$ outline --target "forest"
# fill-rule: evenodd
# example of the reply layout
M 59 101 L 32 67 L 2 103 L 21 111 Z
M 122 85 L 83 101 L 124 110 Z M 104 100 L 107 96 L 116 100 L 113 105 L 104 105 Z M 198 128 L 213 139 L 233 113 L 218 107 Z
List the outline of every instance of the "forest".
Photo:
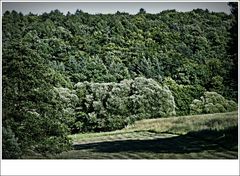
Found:
M 237 41 L 238 37 L 237 28 L 238 15 L 237 3 L 229 3 L 231 14 L 195 9 L 189 12 L 179 12 L 175 10 L 167 10 L 154 14 L 148 13 L 142 7 L 136 15 L 118 11 L 114 14 L 91 14 L 78 10 L 73 14 L 69 12 L 65 15 L 58 10 L 38 15 L 31 13 L 25 15 L 15 11 L 6 11 L 2 18 L 2 130 L 3 158 L 7 159 L 16 158 L 37 154 L 44 156 L 53 155 L 70 150 L 72 145 L 70 134 L 82 134 L 90 132 L 107 132 L 121 129 L 130 125 L 138 120 L 179 116 L 231 112 L 237 110 L 238 88 L 238 46 Z

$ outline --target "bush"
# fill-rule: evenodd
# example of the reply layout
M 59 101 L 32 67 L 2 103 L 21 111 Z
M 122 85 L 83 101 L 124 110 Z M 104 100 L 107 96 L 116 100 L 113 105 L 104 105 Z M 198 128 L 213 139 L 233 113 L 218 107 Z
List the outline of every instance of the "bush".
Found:
M 237 110 L 237 105 L 238 107 L 237 103 L 232 100 L 227 100 L 226 103 L 225 107 L 229 112 Z
M 137 119 L 150 118 L 163 117 L 175 115 L 175 104 L 174 99 L 170 91 L 167 86 L 161 85 L 152 79 L 147 79 L 142 77 L 138 77 L 133 80 L 124 80 L 119 83 L 109 82 L 111 83 L 98 83 L 82 82 L 75 85 L 76 94 L 78 95 L 78 103 L 76 108 L 76 112 L 77 116 L 76 118 L 74 132 L 83 131 L 103 131 L 114 130 L 122 128 L 127 125 L 134 122 Z
M 71 145 L 71 141 L 67 137 L 70 131 L 68 125 L 72 119 L 69 120 L 69 116 L 64 113 L 63 109 L 57 109 L 59 108 L 54 109 L 50 107 L 46 107 L 43 105 L 43 107 L 40 107 L 44 113 L 39 113 L 30 111 L 22 115 L 23 120 L 21 124 L 17 129 L 19 140 L 21 143 L 20 147 L 22 152 L 25 156 L 39 154 L 43 156 L 47 156 L 51 154 L 56 154 L 65 151 L 69 149 Z
M 158 83 L 152 79 L 148 79 L 141 77 L 137 77 L 139 78 L 135 78 L 131 86 L 132 91 L 133 89 L 133 95 L 135 96 L 131 96 L 131 103 L 136 112 L 136 114 L 143 114 L 143 118 L 153 118 L 170 116 L 175 115 L 175 106 L 174 97 L 173 97 L 171 92 L 167 86 L 162 86 Z
M 70 126 L 74 123 L 75 119 L 75 108 L 78 101 L 79 101 L 75 91 L 71 90 L 67 88 L 59 87 L 54 87 L 53 92 L 53 101 L 57 103 L 58 103 L 59 109 L 60 109 L 62 114 L 64 118 L 62 122 L 67 125 Z
M 72 142 L 67 137 L 70 131 L 68 125 L 74 122 L 74 114 L 70 106 L 68 99 L 66 98 L 68 94 L 65 94 L 57 89 L 47 90 L 49 91 L 43 91 L 39 89 L 34 90 L 35 95 L 41 94 L 45 95 L 47 102 L 39 101 L 34 102 L 30 101 L 25 101 L 20 110 L 16 109 L 9 111 L 5 111 L 4 115 L 3 142 L 3 148 L 4 158 L 17 158 L 27 156 L 37 155 L 46 156 L 50 154 L 54 154 L 59 153 L 66 150 L 70 148 Z M 61 87 L 60 90 L 64 90 Z M 5 128 L 9 126 L 10 128 Z M 40 96 L 36 97 L 39 98 Z
M 202 100 L 193 100 L 193 101 L 190 105 L 191 114 L 212 113 L 229 112 L 236 110 L 237 110 L 237 103 L 231 100 L 227 100 L 221 95 L 215 92 L 205 92 L 203 96 L 200 99 Z
M 190 105 L 194 99 L 198 98 L 205 90 L 204 88 L 199 85 L 185 85 L 177 84 L 175 80 L 174 80 L 170 77 L 166 77 L 164 81 L 164 85 L 165 84 L 168 86 L 172 93 L 174 97 L 176 105 L 176 114 L 179 116 L 185 115 L 189 115 L 190 113 Z M 191 107 L 194 109 L 199 108 L 197 107 Z M 197 111 L 199 111 L 198 109 Z
M 191 114 L 194 114 L 192 113 L 197 114 L 201 114 L 203 110 L 203 106 L 204 106 L 202 101 L 195 99 L 194 99 L 192 103 L 191 105 L 190 103 Z
M 45 138 L 35 147 L 35 151 L 42 154 L 44 156 L 49 156 L 61 153 L 61 152 L 69 150 L 71 148 L 70 143 L 71 143 L 69 138 L 65 136 L 50 136 L 52 137 Z
M 14 134 L 10 128 L 7 128 L 3 127 L 2 130 L 2 158 L 5 159 L 17 159 L 21 157 L 21 150 L 19 146 L 19 144 L 16 139 Z

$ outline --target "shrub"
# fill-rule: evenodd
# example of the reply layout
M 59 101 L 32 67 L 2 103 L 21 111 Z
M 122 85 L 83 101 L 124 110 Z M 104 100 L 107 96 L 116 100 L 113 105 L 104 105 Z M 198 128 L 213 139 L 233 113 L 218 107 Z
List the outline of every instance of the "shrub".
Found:
M 44 113 L 39 113 L 30 111 L 22 115 L 23 120 L 22 123 L 24 125 L 21 125 L 17 128 L 18 136 L 21 140 L 21 151 L 26 155 L 39 154 L 45 156 L 52 154 L 56 154 L 69 149 L 71 145 L 71 141 L 66 137 L 69 133 L 68 123 L 71 123 L 72 121 L 69 116 L 64 113 L 63 109 L 57 109 L 59 108 L 54 109 L 50 107 L 42 107 Z
M 10 128 L 7 128 L 3 127 L 2 130 L 2 152 L 2 158 L 5 159 L 17 159 L 21 157 L 21 150 L 13 132 Z
M 83 82 L 75 84 L 75 91 L 78 96 L 78 101 L 76 109 L 76 114 L 78 114 L 76 118 L 74 132 L 78 132 L 78 130 L 87 131 L 101 131 L 114 130 L 122 128 L 127 125 L 133 122 L 137 119 L 150 118 L 163 117 L 175 115 L 175 104 L 174 99 L 170 91 L 167 86 L 161 85 L 152 79 L 147 79 L 142 77 L 138 77 L 133 80 L 124 80 L 119 83 L 109 82 L 111 83 L 97 83 Z
M 64 94 L 59 92 L 53 88 L 46 87 L 42 88 L 43 87 L 29 90 L 26 93 L 26 97 L 21 101 L 6 101 L 7 104 L 12 106 L 4 107 L 3 122 L 3 148 L 4 158 L 18 158 L 26 156 L 38 154 L 38 155 L 55 154 L 65 150 L 71 145 L 71 143 L 67 136 L 69 133 L 69 129 L 67 125 L 73 122 L 72 118 L 74 117 L 73 109 L 70 109 L 69 102 Z M 16 106 L 13 106 L 15 104 L 12 103 L 16 103 Z M 17 96 L 17 94 L 13 94 L 13 95 Z M 52 150 L 55 148 L 57 150 Z
M 215 92 L 205 92 L 203 96 L 200 99 L 202 100 L 193 100 L 193 101 L 190 105 L 191 114 L 212 113 L 228 112 L 232 111 L 237 110 L 237 103 L 231 100 L 227 100 L 221 95 Z
M 164 81 L 164 85 L 165 84 L 168 86 L 172 93 L 173 94 L 176 105 L 176 114 L 179 116 L 186 115 L 190 114 L 190 105 L 194 99 L 198 98 L 205 90 L 204 88 L 199 85 L 185 85 L 177 84 L 175 80 L 174 80 L 170 77 L 166 77 Z M 191 108 L 195 109 L 193 110 L 200 111 L 196 109 L 199 107 L 197 106 L 196 108 L 195 106 Z
M 203 110 L 203 102 L 199 100 L 195 99 L 194 99 L 192 104 L 190 104 L 191 114 L 201 114 Z
M 62 122 L 67 125 L 70 126 L 74 123 L 75 119 L 75 108 L 78 101 L 79 101 L 75 91 L 67 88 L 59 87 L 54 87 L 53 92 L 53 101 L 57 103 L 58 103 L 58 105 L 62 114 L 63 114 L 64 119 L 62 119 Z
M 232 100 L 227 100 L 226 103 L 225 107 L 230 113 L 230 111 L 234 111 L 237 110 L 237 105 L 238 107 L 237 103 Z
M 144 118 L 152 118 L 170 116 L 175 115 L 175 106 L 174 97 L 173 97 L 171 92 L 167 86 L 163 86 L 158 83 L 152 79 L 148 79 L 141 77 L 137 77 L 139 78 L 135 78 L 134 82 L 132 83 L 131 88 L 132 89 L 135 96 L 130 97 L 132 101 L 131 103 L 134 107 L 137 112 L 135 113 L 139 113 L 142 114 L 147 117 L 141 117 Z
M 69 138 L 65 136 L 50 136 L 52 137 L 45 138 L 35 147 L 35 151 L 42 154 L 42 155 L 47 157 L 52 155 L 54 154 L 58 154 L 64 151 L 66 151 L 70 149 L 71 148 L 70 143 L 71 143 Z

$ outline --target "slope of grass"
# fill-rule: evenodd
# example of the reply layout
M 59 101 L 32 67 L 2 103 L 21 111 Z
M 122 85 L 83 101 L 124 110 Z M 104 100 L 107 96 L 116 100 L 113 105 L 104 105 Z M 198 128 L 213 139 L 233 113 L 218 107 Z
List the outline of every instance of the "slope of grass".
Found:
M 166 118 L 153 119 L 149 119 L 141 120 L 136 122 L 132 125 L 125 128 L 124 129 L 111 132 L 89 133 L 71 135 L 71 137 L 75 143 L 80 143 L 92 141 L 96 140 L 100 140 L 109 139 L 109 137 L 114 139 L 118 137 L 118 136 L 123 137 L 132 137 L 137 134 L 142 135 L 143 132 L 163 133 L 178 134 L 178 135 L 183 134 L 194 131 L 207 130 L 219 130 L 226 129 L 230 127 L 237 126 L 238 122 L 237 116 L 237 112 L 231 112 L 229 113 L 223 113 L 209 114 L 201 115 L 185 116 Z
M 74 143 L 74 150 L 60 154 L 55 158 L 84 159 L 191 159 L 212 159 L 225 158 L 232 159 L 237 158 L 237 138 L 238 132 L 237 128 L 238 124 L 237 112 L 231 112 L 229 113 L 223 113 L 200 115 L 167 118 L 155 119 L 150 119 L 138 121 L 132 125 L 125 128 L 124 129 L 111 132 L 93 133 L 80 134 L 70 135 Z
M 155 119 L 151 119 L 139 121 L 126 129 L 131 130 L 152 130 L 158 132 L 164 132 L 178 134 L 185 134 L 189 132 L 195 131 L 206 130 L 221 130 L 226 129 L 233 126 L 237 126 L 238 122 L 237 116 L 237 112 L 232 112 L 228 113 L 224 113 L 208 114 L 202 115 L 184 116 L 168 118 Z

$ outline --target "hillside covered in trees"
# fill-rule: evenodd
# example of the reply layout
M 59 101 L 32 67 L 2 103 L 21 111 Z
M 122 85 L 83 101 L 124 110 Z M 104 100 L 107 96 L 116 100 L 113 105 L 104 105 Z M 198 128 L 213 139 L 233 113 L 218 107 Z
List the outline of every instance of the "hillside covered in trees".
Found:
M 178 12 L 174 10 L 163 11 L 157 14 L 149 14 L 143 8 L 135 15 L 119 12 L 112 14 L 100 14 L 92 15 L 79 10 L 73 14 L 69 13 L 65 15 L 57 10 L 39 15 L 32 14 L 24 15 L 15 11 L 4 13 L 2 21 L 2 40 L 3 122 L 3 158 L 18 158 L 28 154 L 37 153 L 45 155 L 59 153 L 70 148 L 71 142 L 68 138 L 68 134 L 75 133 L 109 131 L 120 129 L 140 119 L 209 113 L 233 111 L 237 109 L 237 9 L 236 4 L 232 4 L 232 14 L 210 12 L 207 10 L 197 9 L 190 12 Z

